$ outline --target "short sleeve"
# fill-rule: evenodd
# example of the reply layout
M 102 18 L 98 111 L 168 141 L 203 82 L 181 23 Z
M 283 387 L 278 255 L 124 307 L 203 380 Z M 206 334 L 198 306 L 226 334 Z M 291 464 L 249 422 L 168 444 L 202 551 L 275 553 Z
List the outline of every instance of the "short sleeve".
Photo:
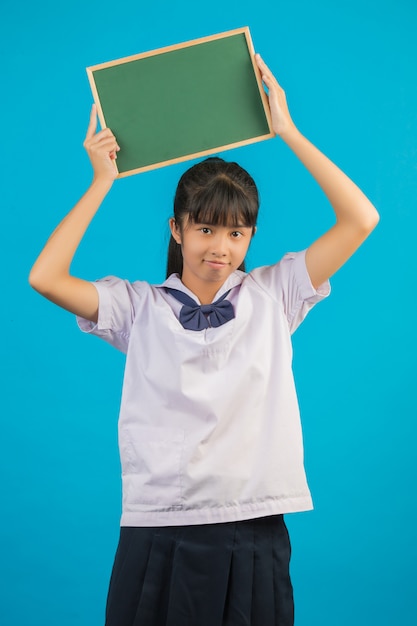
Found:
M 316 289 L 312 285 L 306 266 L 305 256 L 306 250 L 300 252 L 288 253 L 277 264 L 260 268 L 254 271 L 254 278 L 259 284 L 281 303 L 288 322 L 291 333 L 295 331 L 315 304 L 324 299 L 330 294 L 330 282 L 326 281 Z
M 122 352 L 126 353 L 129 341 L 131 329 L 141 297 L 141 283 L 132 283 L 113 276 L 109 276 L 92 283 L 98 291 L 99 299 L 98 320 L 96 324 L 88 320 L 77 316 L 77 322 L 80 329 L 84 332 L 93 334 L 103 339 Z

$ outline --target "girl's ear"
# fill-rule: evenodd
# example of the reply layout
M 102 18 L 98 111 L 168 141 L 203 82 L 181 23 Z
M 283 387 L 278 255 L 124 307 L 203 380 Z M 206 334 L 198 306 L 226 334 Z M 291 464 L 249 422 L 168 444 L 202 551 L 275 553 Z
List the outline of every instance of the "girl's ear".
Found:
M 175 219 L 173 217 L 169 219 L 169 225 L 172 236 L 176 242 L 177 244 L 181 244 L 181 232 Z

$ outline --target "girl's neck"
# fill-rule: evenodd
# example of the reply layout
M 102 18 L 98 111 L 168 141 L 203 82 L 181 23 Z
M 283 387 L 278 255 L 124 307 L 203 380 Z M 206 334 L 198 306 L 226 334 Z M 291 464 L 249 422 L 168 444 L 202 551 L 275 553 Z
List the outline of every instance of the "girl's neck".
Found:
M 195 281 L 182 277 L 181 276 L 181 280 L 185 287 L 191 291 L 198 299 L 201 304 L 203 305 L 212 303 L 216 294 L 221 288 L 224 282 L 212 282 L 202 283 L 199 281 Z

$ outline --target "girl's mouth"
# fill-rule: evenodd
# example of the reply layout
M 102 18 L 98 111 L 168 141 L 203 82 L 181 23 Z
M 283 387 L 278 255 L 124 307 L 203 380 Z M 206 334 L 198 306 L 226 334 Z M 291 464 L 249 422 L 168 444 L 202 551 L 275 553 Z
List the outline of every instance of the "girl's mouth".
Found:
M 215 269 L 220 269 L 228 265 L 227 263 L 218 261 L 205 260 L 205 263 L 209 266 Z

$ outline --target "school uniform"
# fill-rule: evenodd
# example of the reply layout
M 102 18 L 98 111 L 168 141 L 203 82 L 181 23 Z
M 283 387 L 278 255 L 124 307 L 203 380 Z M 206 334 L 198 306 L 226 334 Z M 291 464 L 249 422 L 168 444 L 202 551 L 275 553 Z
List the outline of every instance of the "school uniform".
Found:
M 236 316 L 223 325 L 198 331 L 183 328 L 179 320 L 182 305 L 169 289 L 178 290 L 196 299 L 174 274 L 161 285 L 126 281 L 111 276 L 94 283 L 99 295 L 99 312 L 97 325 L 78 318 L 79 328 L 103 338 L 127 355 L 119 421 L 119 442 L 122 470 L 123 500 L 120 541 L 110 587 L 106 623 L 110 626 L 184 626 L 292 625 L 292 591 L 288 573 L 290 545 L 282 514 L 312 509 L 312 501 L 304 470 L 301 424 L 292 368 L 291 336 L 313 306 L 330 293 L 328 282 L 315 291 L 308 276 L 304 252 L 286 254 L 279 263 L 246 273 L 235 271 L 216 294 L 214 301 L 226 293 Z

